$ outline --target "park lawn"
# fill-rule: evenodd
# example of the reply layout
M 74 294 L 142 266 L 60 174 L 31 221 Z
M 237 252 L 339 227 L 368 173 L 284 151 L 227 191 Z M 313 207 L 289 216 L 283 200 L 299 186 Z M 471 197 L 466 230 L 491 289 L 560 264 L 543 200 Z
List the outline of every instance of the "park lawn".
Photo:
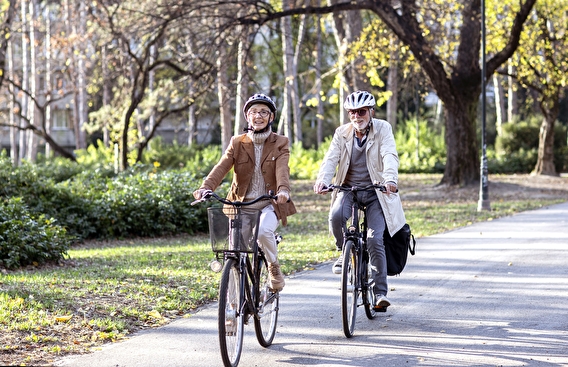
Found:
M 216 299 L 219 274 L 209 270 L 209 264 L 214 258 L 206 235 L 202 235 L 152 239 L 135 239 L 107 242 L 93 242 L 79 245 L 69 250 L 67 259 L 60 264 L 3 272 L 0 282 L 0 323 L 3 331 L 0 337 L 0 365 L 48 365 L 66 353 L 84 353 L 94 350 L 103 343 L 117 341 L 141 329 L 159 326 L 179 317 L 191 317 L 196 309 Z M 311 193 L 312 182 L 295 180 L 293 197 L 299 213 L 289 218 L 289 226 L 279 229 L 284 238 L 280 246 L 280 260 L 283 270 L 287 274 L 310 269 L 316 264 L 330 260 L 337 256 L 332 239 L 327 232 L 327 217 L 330 197 Z M 463 200 L 410 200 L 404 203 L 406 217 L 418 239 L 417 257 L 420 253 L 420 237 L 448 231 L 462 226 L 560 202 L 568 199 L 534 199 L 504 200 L 492 202 L 492 211 L 477 212 L 477 199 Z M 417 185 L 431 185 L 440 177 L 424 175 L 411 177 Z

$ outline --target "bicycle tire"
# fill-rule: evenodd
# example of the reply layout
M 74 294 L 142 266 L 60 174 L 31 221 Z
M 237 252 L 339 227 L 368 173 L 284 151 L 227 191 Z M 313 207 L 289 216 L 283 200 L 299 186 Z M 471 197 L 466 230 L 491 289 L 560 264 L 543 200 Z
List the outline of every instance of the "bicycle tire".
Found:
M 346 337 L 349 338 L 353 336 L 356 318 L 356 314 L 359 295 L 359 290 L 357 286 L 357 253 L 354 242 L 349 240 L 345 244 L 343 251 L 342 280 L 341 283 L 341 300 L 342 322 L 343 330 Z
M 218 313 L 218 325 L 220 349 L 223 362 L 225 367 L 236 367 L 239 362 L 242 350 L 243 343 L 244 323 L 244 316 L 240 311 L 240 305 L 244 304 L 241 298 L 241 284 L 240 280 L 241 274 L 237 259 L 230 258 L 226 260 L 222 273 L 219 290 Z
M 369 257 L 368 255 L 364 257 L 363 267 L 364 267 L 362 274 L 363 274 L 362 285 L 362 298 L 366 315 L 368 319 L 373 319 L 376 315 L 376 311 L 374 307 L 375 297 L 374 286 L 372 278 L 372 272 L 371 265 L 369 261 Z
M 255 331 L 257 339 L 260 345 L 264 347 L 268 347 L 272 344 L 276 331 L 279 308 L 279 292 L 274 293 L 270 289 L 270 280 L 267 262 L 263 256 L 258 256 L 257 264 L 258 274 L 258 282 L 255 287 L 255 292 L 258 296 L 256 304 L 258 313 L 254 319 Z

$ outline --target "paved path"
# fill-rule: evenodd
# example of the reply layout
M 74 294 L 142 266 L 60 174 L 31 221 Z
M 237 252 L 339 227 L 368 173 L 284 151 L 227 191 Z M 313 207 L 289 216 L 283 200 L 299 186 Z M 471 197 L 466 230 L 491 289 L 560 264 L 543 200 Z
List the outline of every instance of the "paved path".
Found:
M 281 296 L 281 310 L 278 329 L 273 345 L 265 350 L 256 341 L 253 325 L 246 326 L 244 345 L 240 366 L 246 367 L 255 366 L 318 366 L 322 367 L 359 366 L 568 366 L 568 203 L 469 226 L 443 234 L 419 239 L 416 256 L 410 257 L 405 271 L 399 277 L 389 277 L 391 308 L 373 320 L 368 320 L 360 309 L 354 337 L 347 340 L 343 335 L 340 316 L 339 276 L 331 274 L 331 262 L 288 278 L 287 285 Z M 187 319 L 177 320 L 163 327 L 141 332 L 126 341 L 108 345 L 89 355 L 68 357 L 58 362 L 58 366 L 106 367 L 159 366 L 207 367 L 222 366 L 218 348 L 216 324 L 216 303 Z

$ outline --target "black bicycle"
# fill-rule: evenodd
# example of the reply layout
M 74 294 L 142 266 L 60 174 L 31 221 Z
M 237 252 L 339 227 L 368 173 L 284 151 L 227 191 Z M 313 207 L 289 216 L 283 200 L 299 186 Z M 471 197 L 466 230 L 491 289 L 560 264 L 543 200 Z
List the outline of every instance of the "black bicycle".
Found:
M 373 319 L 377 312 L 385 312 L 386 308 L 374 308 L 375 297 L 370 258 L 367 247 L 367 230 L 366 207 L 360 203 L 356 194 L 359 191 L 366 191 L 378 189 L 386 193 L 386 187 L 379 184 L 372 184 L 364 187 L 353 187 L 330 185 L 323 191 L 331 191 L 335 190 L 353 193 L 353 201 L 351 222 L 344 231 L 342 275 L 341 280 L 341 302 L 342 322 L 344 334 L 348 338 L 353 336 L 356 318 L 356 311 L 359 306 L 363 306 L 368 319 Z
M 257 240 L 260 210 L 245 208 L 261 200 L 277 199 L 275 195 L 263 195 L 250 202 L 230 201 L 217 195 L 212 191 L 207 191 L 200 200 L 193 201 L 191 205 L 214 199 L 223 204 L 222 207 L 208 207 L 209 226 L 212 249 L 215 253 L 217 265 L 224 261 L 219 288 L 218 313 L 218 326 L 221 354 L 224 365 L 234 367 L 238 365 L 242 351 L 244 327 L 253 316 L 256 336 L 261 346 L 266 347 L 271 345 L 275 335 L 279 308 L 279 292 L 274 292 L 270 287 L 268 265 L 263 251 L 258 245 Z M 217 272 L 222 267 L 218 266 Z

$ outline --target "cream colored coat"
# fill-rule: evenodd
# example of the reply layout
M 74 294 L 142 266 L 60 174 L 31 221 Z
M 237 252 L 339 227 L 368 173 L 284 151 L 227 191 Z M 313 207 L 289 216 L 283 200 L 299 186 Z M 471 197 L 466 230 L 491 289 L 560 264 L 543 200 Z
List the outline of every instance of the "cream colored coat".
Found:
M 368 140 L 366 144 L 366 157 L 367 165 L 372 182 L 386 183 L 391 182 L 398 183 L 398 173 L 399 161 L 391 125 L 387 121 L 373 118 L 368 136 Z M 354 126 L 350 123 L 337 127 L 330 146 L 324 158 L 318 174 L 317 181 L 328 185 L 332 183 L 336 185 L 341 185 L 345 179 L 351 158 L 354 136 Z M 392 237 L 406 222 L 399 193 L 388 195 L 377 190 L 377 195 L 382 208 L 389 233 Z M 336 196 L 336 191 L 332 195 L 332 206 Z

